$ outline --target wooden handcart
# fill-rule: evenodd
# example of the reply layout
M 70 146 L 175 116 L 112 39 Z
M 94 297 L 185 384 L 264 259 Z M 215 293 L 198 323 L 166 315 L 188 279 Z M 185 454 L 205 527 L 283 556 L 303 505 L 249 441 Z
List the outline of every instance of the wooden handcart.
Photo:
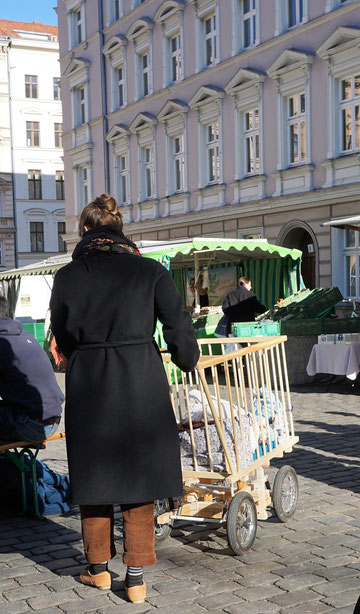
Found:
M 166 539 L 175 521 L 204 522 L 226 527 L 228 542 L 235 555 L 251 547 L 256 536 L 257 519 L 265 520 L 268 516 L 268 507 L 273 506 L 276 514 L 285 523 L 295 512 L 298 500 L 298 481 L 294 469 L 287 465 L 278 470 L 272 489 L 265 472 L 272 458 L 282 457 L 285 452 L 290 452 L 299 439 L 295 436 L 285 354 L 285 336 L 278 337 L 209 339 L 200 341 L 202 354 L 194 372 L 189 374 L 180 373 L 171 362 L 169 354 L 163 354 L 174 412 L 179 425 L 182 454 L 184 495 L 175 502 L 165 500 L 157 503 L 155 534 L 159 540 Z

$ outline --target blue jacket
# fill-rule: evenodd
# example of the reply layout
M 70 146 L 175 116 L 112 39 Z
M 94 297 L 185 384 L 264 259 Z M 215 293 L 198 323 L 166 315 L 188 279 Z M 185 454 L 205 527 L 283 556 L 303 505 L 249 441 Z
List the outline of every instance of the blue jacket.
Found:
M 61 415 L 64 398 L 58 385 L 50 362 L 46 354 L 34 337 L 23 328 L 21 322 L 7 318 L 0 318 L 0 395 L 4 403 L 12 409 L 15 413 L 42 420 Z

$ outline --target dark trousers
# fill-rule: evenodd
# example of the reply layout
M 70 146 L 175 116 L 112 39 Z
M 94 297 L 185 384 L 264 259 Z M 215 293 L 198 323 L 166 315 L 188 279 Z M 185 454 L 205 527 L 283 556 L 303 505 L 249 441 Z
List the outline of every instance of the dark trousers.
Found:
M 154 528 L 154 502 L 121 505 L 123 520 L 124 548 L 123 553 L 123 563 L 128 566 L 150 566 L 156 563 Z M 116 552 L 114 538 L 114 510 L 113 505 L 99 505 L 95 506 L 85 505 L 80 505 L 84 551 L 85 557 L 90 564 L 102 563 L 109 560 L 115 556 Z

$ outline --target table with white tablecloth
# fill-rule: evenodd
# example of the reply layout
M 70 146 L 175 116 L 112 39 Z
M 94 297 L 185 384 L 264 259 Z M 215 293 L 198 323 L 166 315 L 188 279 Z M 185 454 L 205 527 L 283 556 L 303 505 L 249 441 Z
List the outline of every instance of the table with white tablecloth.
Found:
M 338 342 L 336 343 L 320 343 L 313 346 L 306 369 L 309 376 L 312 376 L 318 373 L 324 373 L 336 375 L 343 375 L 351 380 L 355 380 L 360 371 L 360 343 L 344 343 Z

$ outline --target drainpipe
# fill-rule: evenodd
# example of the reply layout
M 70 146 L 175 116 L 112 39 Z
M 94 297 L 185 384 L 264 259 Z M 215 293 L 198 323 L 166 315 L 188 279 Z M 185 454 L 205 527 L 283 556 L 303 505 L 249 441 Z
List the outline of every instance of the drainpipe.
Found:
M 104 44 L 104 35 L 103 30 L 104 26 L 103 21 L 103 0 L 98 0 L 99 31 L 100 54 L 101 76 L 102 105 L 103 123 L 104 151 L 104 156 L 105 192 L 110 193 L 109 157 L 109 144 L 105 137 L 108 131 L 108 124 L 107 115 L 108 111 L 107 98 L 106 75 L 105 57 L 102 51 Z
M 10 62 L 11 56 L 10 52 L 11 48 L 11 40 L 9 40 L 7 59 L 8 84 L 9 98 L 9 108 L 10 130 L 11 163 L 12 171 L 11 175 L 12 179 L 13 203 L 13 215 L 15 231 L 14 236 L 14 245 L 15 267 L 16 269 L 18 266 L 18 259 L 17 236 L 17 222 L 16 199 L 16 186 L 14 176 L 15 165 L 14 164 L 13 132 L 12 104 L 11 87 L 11 69 Z

